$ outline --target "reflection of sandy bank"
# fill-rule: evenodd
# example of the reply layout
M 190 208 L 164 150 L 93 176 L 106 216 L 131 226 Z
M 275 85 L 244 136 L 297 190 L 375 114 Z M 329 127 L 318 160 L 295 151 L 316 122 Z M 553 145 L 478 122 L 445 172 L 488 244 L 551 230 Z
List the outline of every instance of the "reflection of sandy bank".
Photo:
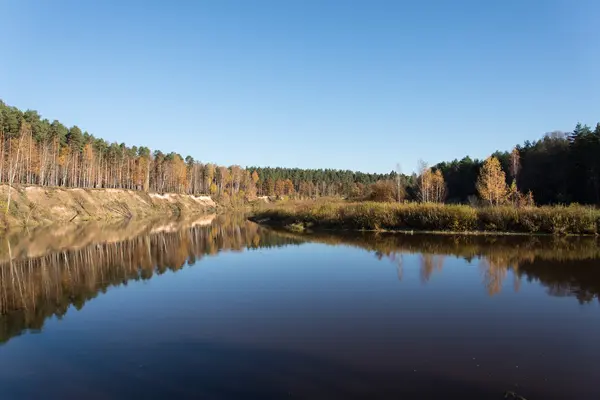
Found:
M 0 242 L 0 262 L 9 260 L 7 239 L 11 245 L 12 259 L 39 257 L 51 252 L 79 249 L 94 244 L 115 243 L 148 233 L 172 232 L 193 227 L 210 225 L 215 218 L 216 214 L 212 214 L 190 219 L 168 220 L 133 220 L 114 223 L 91 222 L 82 225 L 70 224 L 55 225 L 22 232 L 15 232 L 3 238 Z
M 180 230 L 184 228 L 190 228 L 198 226 L 206 226 L 210 225 L 215 218 L 217 214 L 213 214 L 209 215 L 206 215 L 194 220 L 191 220 L 185 223 L 181 223 L 180 221 L 174 221 L 157 226 L 153 227 L 150 231 L 150 233 L 170 232 L 174 232 Z

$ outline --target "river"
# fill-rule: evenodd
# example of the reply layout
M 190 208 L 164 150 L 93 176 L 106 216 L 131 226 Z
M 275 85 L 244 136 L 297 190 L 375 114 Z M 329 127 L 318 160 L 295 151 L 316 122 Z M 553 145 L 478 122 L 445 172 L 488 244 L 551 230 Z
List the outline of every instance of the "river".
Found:
M 483 237 L 351 233 L 337 234 L 296 234 L 274 231 L 249 222 L 239 215 L 219 215 L 190 221 L 71 226 L 13 234 L 0 238 L 0 395 L 1 399 L 240 398 L 273 399 L 344 399 L 359 398 L 430 399 L 503 399 L 508 390 L 528 400 L 600 398 L 600 241 L 595 238 Z

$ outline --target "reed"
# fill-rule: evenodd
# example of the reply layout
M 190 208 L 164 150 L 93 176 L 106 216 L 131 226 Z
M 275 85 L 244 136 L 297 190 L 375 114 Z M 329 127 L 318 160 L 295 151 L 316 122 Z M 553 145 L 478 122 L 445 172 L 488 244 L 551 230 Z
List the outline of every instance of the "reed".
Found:
M 515 208 L 509 206 L 476 208 L 465 205 L 450 205 L 426 203 L 326 202 L 289 202 L 255 210 L 253 219 L 267 224 L 279 226 L 293 226 L 294 230 L 309 229 L 373 230 L 378 231 L 419 231 L 446 232 L 547 234 L 562 235 L 570 234 L 581 235 L 595 235 L 600 233 L 600 210 L 589 207 L 574 205 Z

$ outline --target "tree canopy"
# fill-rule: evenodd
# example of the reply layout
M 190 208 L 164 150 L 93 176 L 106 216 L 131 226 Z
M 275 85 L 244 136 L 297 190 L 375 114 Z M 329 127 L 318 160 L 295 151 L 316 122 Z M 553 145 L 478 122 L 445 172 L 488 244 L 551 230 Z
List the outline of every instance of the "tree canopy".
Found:
M 130 146 L 98 138 L 77 126 L 68 127 L 56 120 L 52 122 L 33 110 L 22 111 L 0 101 L 0 182 L 36 185 L 93 188 L 118 188 L 159 192 L 173 192 L 242 198 L 251 198 L 257 196 L 292 196 L 310 198 L 322 196 L 337 196 L 356 199 L 376 199 L 465 203 L 479 195 L 477 184 L 484 162 L 467 156 L 460 160 L 439 163 L 430 168 L 422 168 L 417 175 L 407 176 L 395 171 L 388 173 L 365 173 L 357 171 L 329 169 L 302 169 L 298 168 L 221 166 L 196 160 L 191 156 L 183 156 L 174 152 L 153 151 L 144 146 Z M 491 155 L 497 159 L 508 188 L 514 193 L 528 193 L 539 204 L 576 203 L 600 205 L 600 123 L 594 129 L 578 123 L 571 133 L 551 132 L 539 140 L 518 145 L 510 151 L 497 151 Z

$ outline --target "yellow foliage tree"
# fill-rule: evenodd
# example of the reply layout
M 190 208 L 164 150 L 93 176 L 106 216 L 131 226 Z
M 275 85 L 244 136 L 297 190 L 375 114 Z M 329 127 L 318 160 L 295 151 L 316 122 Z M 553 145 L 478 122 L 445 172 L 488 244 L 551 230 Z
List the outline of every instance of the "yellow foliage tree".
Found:
M 438 203 L 443 202 L 446 196 L 446 185 L 442 174 L 439 169 L 434 172 L 425 166 L 420 170 L 421 174 L 419 178 L 419 197 L 422 202 L 433 202 Z
M 431 195 L 432 201 L 440 203 L 445 201 L 446 194 L 446 187 L 443 175 L 442 176 L 441 170 L 437 169 L 432 175 L 432 197 Z
M 290 180 L 292 179 L 286 179 L 284 182 L 284 193 L 289 196 L 293 195 L 295 193 L 295 189 L 292 181 Z
M 480 197 L 491 205 L 496 206 L 502 203 L 505 199 L 508 191 L 505 174 L 501 167 L 499 160 L 495 157 L 492 156 L 487 158 L 482 167 L 480 173 L 476 186 Z
M 178 155 L 174 155 L 172 162 L 172 170 L 174 182 L 178 192 L 181 193 L 185 193 L 187 189 L 187 183 L 188 185 L 187 176 L 187 172 L 186 165 L 183 159 Z
M 418 193 L 420 201 L 426 203 L 432 201 L 431 196 L 433 184 L 433 175 L 431 170 L 424 161 L 420 160 L 418 168 L 420 175 L 418 179 Z
M 278 179 L 275 183 L 275 195 L 279 197 L 283 196 L 285 193 L 285 185 L 283 180 Z

